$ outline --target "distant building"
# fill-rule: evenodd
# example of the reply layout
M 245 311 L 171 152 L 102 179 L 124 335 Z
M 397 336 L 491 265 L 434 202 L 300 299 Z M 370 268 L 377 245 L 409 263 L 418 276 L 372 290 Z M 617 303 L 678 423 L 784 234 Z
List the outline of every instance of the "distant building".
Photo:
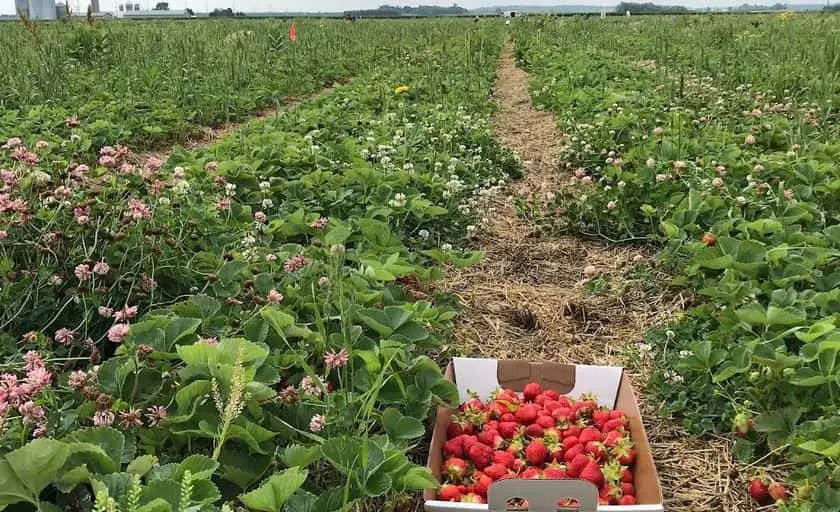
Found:
M 15 6 L 16 12 L 22 13 L 24 16 L 29 17 L 29 7 L 28 0 L 15 0 Z
M 182 10 L 139 10 L 139 4 L 133 4 L 134 9 L 131 9 L 132 4 L 126 4 L 126 9 L 120 13 L 124 18 L 135 19 L 177 19 L 194 18 L 196 17 L 192 11 L 188 9 Z
M 62 2 L 58 2 L 55 6 L 56 16 L 57 19 L 61 19 L 65 16 L 66 10 L 66 4 Z
M 57 12 L 55 0 L 15 0 L 15 8 L 29 19 L 38 20 L 57 20 Z
M 517 13 L 516 11 L 504 11 L 503 13 L 503 17 L 507 18 L 511 18 L 516 17 Z

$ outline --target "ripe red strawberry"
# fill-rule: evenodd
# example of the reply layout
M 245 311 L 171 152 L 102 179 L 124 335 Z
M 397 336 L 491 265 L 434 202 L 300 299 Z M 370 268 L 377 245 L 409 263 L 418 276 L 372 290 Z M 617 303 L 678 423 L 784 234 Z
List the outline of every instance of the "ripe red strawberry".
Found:
M 544 433 L 544 429 L 540 425 L 536 423 L 532 423 L 526 427 L 525 431 L 525 435 L 532 438 L 538 438 L 543 437 Z
M 458 422 L 459 418 L 455 415 L 453 415 L 451 423 L 447 427 L 447 438 L 452 439 L 461 435 L 464 433 L 462 425 Z
M 501 422 L 516 422 L 516 418 L 514 414 L 512 413 L 507 413 L 503 415 L 499 418 L 500 423 Z
M 494 430 L 498 431 L 499 429 L 500 422 L 497 420 L 492 420 L 487 422 L 484 429 L 487 430 Z
M 487 405 L 486 409 L 489 414 L 491 418 L 498 419 L 504 415 L 510 413 L 510 409 L 502 403 L 497 401 L 491 403 Z
M 610 420 L 610 411 L 606 409 L 598 409 L 593 412 L 592 418 L 593 424 L 599 428 L 599 429 L 603 429 L 605 423 Z
M 562 422 L 570 423 L 576 420 L 576 415 L 571 408 L 565 407 L 559 406 L 561 407 L 554 408 L 551 413 L 556 422 Z
M 627 467 L 622 467 L 621 470 L 620 477 L 621 482 L 632 483 L 634 482 L 634 477 L 632 471 Z
M 611 410 L 610 413 L 610 419 L 622 418 L 626 417 L 623 411 L 617 410 Z
M 566 407 L 571 408 L 572 403 L 568 396 L 562 395 L 564 396 L 557 396 L 559 397 L 555 399 L 561 402 L 561 407 Z
M 635 495 L 635 489 L 633 483 L 621 482 L 620 487 L 622 495 Z
M 602 433 L 597 428 L 593 427 L 588 427 L 583 429 L 578 437 L 581 444 L 587 445 L 585 444 L 591 441 L 602 441 Z
M 590 418 L 593 411 L 598 407 L 596 402 L 592 400 L 582 400 L 573 404 L 573 408 L 577 413 L 577 417 Z
M 544 407 L 544 404 L 550 399 L 543 393 L 541 393 L 535 397 L 533 401 L 533 403 L 534 403 L 541 407 Z
M 480 399 L 476 398 L 471 398 L 465 402 L 461 405 L 460 409 L 465 412 L 469 411 L 472 412 L 479 412 L 484 410 L 485 405 Z
M 584 449 L 585 453 L 592 455 L 594 459 L 599 461 L 603 461 L 606 455 L 605 446 L 600 442 L 594 441 L 590 441 L 585 445 Z
M 776 502 L 784 502 L 787 497 L 787 491 L 786 487 L 782 484 L 777 482 L 772 482 L 768 487 L 768 493 L 770 497 Z
M 499 480 L 511 479 L 515 479 L 518 478 L 516 474 L 512 473 L 508 473 L 499 478 Z
M 438 499 L 442 501 L 452 501 L 457 502 L 461 501 L 462 497 L 462 493 L 457 485 L 449 484 L 443 484 L 438 493 Z
M 541 415 L 536 419 L 535 424 L 540 426 L 543 429 L 547 429 L 555 427 L 555 421 L 553 417 L 549 415 Z
M 565 479 L 569 478 L 568 474 L 563 469 L 556 467 L 547 467 L 543 472 L 543 477 L 547 479 Z
M 619 431 L 613 430 L 605 434 L 604 441 L 605 446 L 610 447 L 614 447 L 620 440 L 624 439 L 624 434 Z
M 445 456 L 450 457 L 457 457 L 461 458 L 464 456 L 464 452 L 463 439 L 459 437 L 455 437 L 457 438 L 450 439 L 443 444 L 443 452 Z
M 517 422 L 509 421 L 504 421 L 499 423 L 499 432 L 501 436 L 505 439 L 511 439 L 516 436 L 521 426 Z
M 501 447 L 504 441 L 504 440 L 497 430 L 486 430 L 481 432 L 476 436 L 478 441 L 494 449 L 497 449 Z
M 621 429 L 626 429 L 627 427 L 626 418 L 614 418 L 606 421 L 602 427 L 602 430 L 605 432 L 615 431 Z
M 755 477 L 749 482 L 749 486 L 748 488 L 750 496 L 758 503 L 763 503 L 767 501 L 769 497 L 769 490 L 766 482 L 761 477 Z
M 470 503 L 481 504 L 486 503 L 486 499 L 478 494 L 472 492 L 463 496 L 461 500 L 462 503 Z
M 542 476 L 542 472 L 539 468 L 529 467 L 522 472 L 519 477 L 523 479 L 540 479 Z
M 578 478 L 584 468 L 589 464 L 590 460 L 587 456 L 581 453 L 576 456 L 568 463 L 566 471 L 569 476 L 573 478 Z
M 560 402 L 555 400 L 548 399 L 544 402 L 543 406 L 544 410 L 548 412 L 549 413 L 553 413 L 553 411 L 560 407 Z
M 502 389 L 500 388 L 493 393 L 492 398 L 494 401 L 499 402 L 503 404 L 512 410 L 511 406 L 517 406 L 520 402 L 519 396 L 512 390 L 508 389 Z
M 600 466 L 596 460 L 589 460 L 587 464 L 580 473 L 579 478 L 583 480 L 586 480 L 596 485 L 596 487 L 601 487 L 604 482 L 603 474 Z
M 717 244 L 717 239 L 715 235 L 711 233 L 706 232 L 702 237 L 702 241 L 705 245 L 709 246 L 713 246 Z
M 507 451 L 500 450 L 498 451 L 494 451 L 493 456 L 493 462 L 495 463 L 504 465 L 507 468 L 513 468 L 514 464 L 515 456 Z
M 636 452 L 631 440 L 625 438 L 615 443 L 617 444 L 611 449 L 613 456 L 617 458 L 621 465 L 630 466 L 634 463 L 636 456 Z
M 584 454 L 585 456 L 584 449 L 584 445 L 578 443 L 570 448 L 565 450 L 563 455 L 563 459 L 567 462 L 572 461 L 577 455 Z
M 514 472 L 518 474 L 522 472 L 527 466 L 526 462 L 521 458 L 517 457 L 514 459 L 514 463 L 512 469 Z
M 488 466 L 489 466 L 492 460 L 492 456 L 493 450 L 488 445 L 477 443 L 469 447 L 467 453 L 470 460 L 478 469 L 483 469 Z
M 543 394 L 547 396 L 550 400 L 558 400 L 560 397 L 559 393 L 556 390 L 552 389 L 547 389 L 543 391 Z
M 505 465 L 500 463 L 494 463 L 484 469 L 484 474 L 489 477 L 493 480 L 497 480 L 507 473 L 509 468 Z
M 449 481 L 460 482 L 466 474 L 466 462 L 462 459 L 454 457 L 451 457 L 443 463 L 441 471 Z
M 598 505 L 609 505 L 611 504 L 609 499 L 599 496 L 598 501 Z
M 534 422 L 538 416 L 538 406 L 531 404 L 526 404 L 517 409 L 515 413 L 516 420 L 525 426 Z
M 465 455 L 466 455 L 470 447 L 475 444 L 480 444 L 475 435 L 469 435 L 464 434 L 461 437 Z
M 634 496 L 632 495 L 623 495 L 618 501 L 618 505 L 634 505 L 636 504 L 636 500 Z
M 524 399 L 528 401 L 532 401 L 542 392 L 542 388 L 540 384 L 535 382 L 524 385 L 523 392 Z
M 527 462 L 535 467 L 544 463 L 548 455 L 547 449 L 544 443 L 541 439 L 534 439 L 525 447 L 525 455 Z
M 562 442 L 562 444 L 565 450 L 569 450 L 570 449 L 574 446 L 580 443 L 579 439 L 575 436 L 568 436 L 570 437 L 565 437 Z
M 473 475 L 473 492 L 485 498 L 486 498 L 488 489 L 493 484 L 493 479 L 487 475 L 481 472 L 475 472 Z
M 575 425 L 570 425 L 569 427 L 562 432 L 563 438 L 571 436 L 579 437 L 581 432 L 581 430 L 579 426 Z

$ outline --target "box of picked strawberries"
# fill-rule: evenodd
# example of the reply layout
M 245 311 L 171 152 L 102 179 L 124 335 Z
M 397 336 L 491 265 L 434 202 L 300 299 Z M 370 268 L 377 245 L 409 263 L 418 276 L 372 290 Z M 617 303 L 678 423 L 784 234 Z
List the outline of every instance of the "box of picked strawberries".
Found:
M 616 512 L 663 512 L 663 497 L 637 401 L 629 379 L 620 367 L 594 366 L 512 360 L 455 358 L 446 371 L 447 377 L 456 383 L 462 404 L 456 409 L 438 409 L 428 459 L 428 467 L 441 483 L 440 489 L 427 489 L 424 495 L 426 512 L 449 512 L 483 510 L 543 510 L 535 505 L 548 497 L 554 500 L 555 510 L 592 510 Z M 579 495 L 581 489 L 591 489 L 595 508 L 587 508 L 588 499 Z M 506 481 L 491 492 L 496 482 Z

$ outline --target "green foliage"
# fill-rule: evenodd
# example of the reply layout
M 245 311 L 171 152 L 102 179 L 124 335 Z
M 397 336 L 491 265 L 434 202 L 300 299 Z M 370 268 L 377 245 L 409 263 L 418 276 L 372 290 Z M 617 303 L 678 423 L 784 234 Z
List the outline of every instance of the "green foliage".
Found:
M 840 331 L 837 327 L 838 242 L 837 191 L 840 180 L 836 87 L 832 84 L 840 42 L 831 17 L 800 17 L 789 13 L 775 17 L 660 17 L 641 20 L 557 20 L 534 32 L 525 21 L 517 27 L 517 43 L 536 78 L 533 101 L 562 115 L 564 131 L 570 135 L 562 151 L 573 184 L 542 210 L 538 204 L 522 212 L 537 217 L 547 228 L 618 240 L 648 240 L 662 248 L 657 261 L 675 275 L 672 284 L 693 289 L 703 302 L 677 322 L 650 331 L 646 341 L 655 370 L 649 381 L 668 415 L 676 416 L 691 433 L 741 431 L 735 451 L 744 462 L 764 463 L 783 459 L 792 465 L 791 481 L 797 486 L 793 506 L 801 510 L 828 510 L 833 502 L 838 472 L 835 419 L 838 413 Z

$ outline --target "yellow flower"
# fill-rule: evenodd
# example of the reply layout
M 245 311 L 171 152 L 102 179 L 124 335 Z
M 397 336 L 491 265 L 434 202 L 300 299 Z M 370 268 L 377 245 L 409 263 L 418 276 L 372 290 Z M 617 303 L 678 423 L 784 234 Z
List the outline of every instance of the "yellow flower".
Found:
M 400 94 L 405 93 L 409 91 L 409 86 L 405 85 L 400 85 L 394 89 L 395 94 Z
M 792 11 L 786 11 L 778 15 L 782 22 L 783 21 L 787 21 L 795 17 L 797 15 Z

